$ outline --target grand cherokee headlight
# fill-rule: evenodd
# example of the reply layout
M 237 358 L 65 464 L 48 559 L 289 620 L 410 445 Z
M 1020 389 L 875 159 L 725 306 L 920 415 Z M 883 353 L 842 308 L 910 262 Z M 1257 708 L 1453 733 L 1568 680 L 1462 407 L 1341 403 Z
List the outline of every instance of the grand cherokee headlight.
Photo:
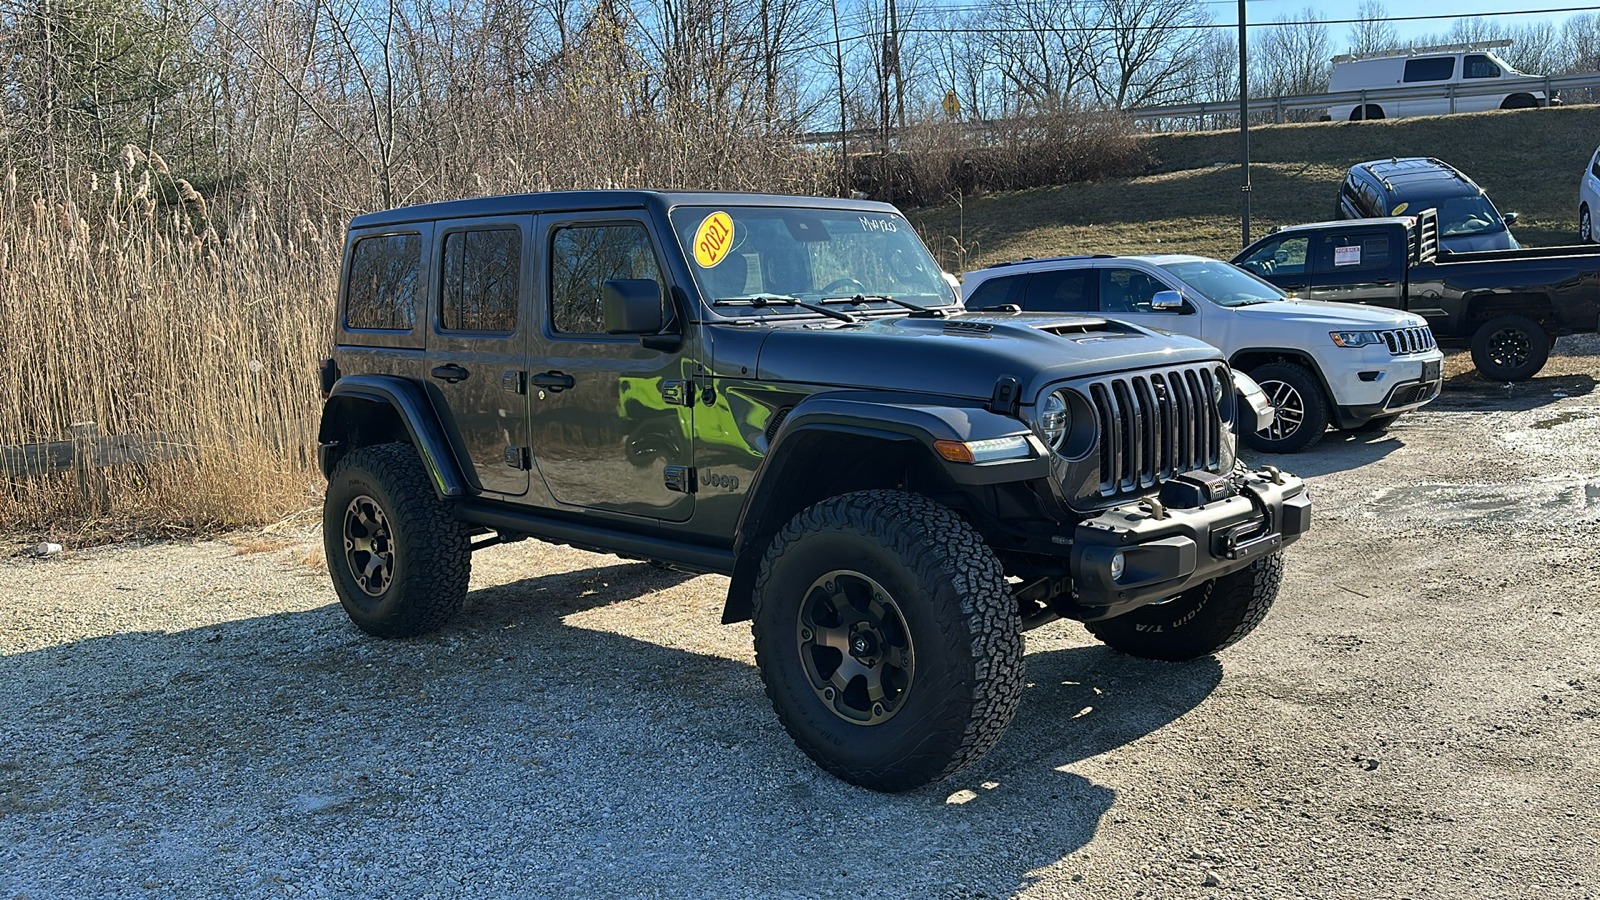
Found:
M 1055 391 L 1048 395 L 1040 404 L 1037 424 L 1041 437 L 1052 450 L 1059 452 L 1070 424 L 1070 415 L 1067 402 L 1061 391 Z
M 1337 346 L 1348 348 L 1358 348 L 1364 346 L 1382 343 L 1382 339 L 1377 331 L 1337 331 L 1330 333 L 1330 337 Z

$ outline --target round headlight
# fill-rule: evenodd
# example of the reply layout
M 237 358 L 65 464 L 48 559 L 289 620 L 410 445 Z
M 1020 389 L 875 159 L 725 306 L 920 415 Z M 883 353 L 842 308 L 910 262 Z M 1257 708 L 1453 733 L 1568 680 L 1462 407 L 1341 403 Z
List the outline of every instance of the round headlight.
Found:
M 1058 390 L 1050 394 L 1040 403 L 1038 426 L 1044 440 L 1054 450 L 1059 450 L 1068 429 L 1069 414 L 1066 400 Z
M 1220 404 L 1223 398 L 1225 389 L 1223 383 L 1227 376 L 1225 370 L 1219 369 L 1214 373 L 1212 389 L 1213 397 L 1213 402 Z

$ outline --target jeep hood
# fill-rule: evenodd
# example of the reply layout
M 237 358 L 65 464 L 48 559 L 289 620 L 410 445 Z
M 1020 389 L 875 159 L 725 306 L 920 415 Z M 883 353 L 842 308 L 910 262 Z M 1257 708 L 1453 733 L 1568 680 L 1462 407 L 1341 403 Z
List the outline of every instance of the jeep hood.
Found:
M 1222 359 L 1218 350 L 1194 339 L 1155 332 L 1136 326 L 1088 316 L 1038 314 L 960 313 L 944 319 L 907 316 L 875 319 L 852 325 L 819 328 L 785 324 L 772 329 L 759 347 L 756 370 L 761 380 L 900 391 L 980 400 L 992 397 L 997 379 L 1010 374 L 1021 383 L 1023 403 L 1029 403 L 1046 384 L 1066 379 L 1126 370 Z
M 1386 329 L 1416 327 L 1426 324 L 1422 318 L 1412 313 L 1384 308 L 1357 304 L 1297 299 L 1292 299 L 1237 307 L 1234 312 L 1243 317 L 1266 319 L 1276 323 L 1311 326 L 1323 329 Z

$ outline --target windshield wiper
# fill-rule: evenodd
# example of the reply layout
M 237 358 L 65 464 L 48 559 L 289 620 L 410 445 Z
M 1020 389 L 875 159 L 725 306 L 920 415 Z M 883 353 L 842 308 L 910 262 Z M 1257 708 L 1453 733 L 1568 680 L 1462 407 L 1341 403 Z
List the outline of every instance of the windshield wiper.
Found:
M 835 297 L 825 298 L 820 302 L 839 301 L 847 301 L 858 306 L 870 302 L 888 302 L 912 310 L 915 316 L 944 318 L 948 315 L 944 308 L 927 307 L 887 295 L 877 295 L 857 294 L 849 297 Z
M 794 296 L 766 293 L 759 293 L 738 297 L 720 298 L 713 301 L 713 306 L 738 305 L 747 305 L 754 308 L 765 308 L 771 306 L 793 306 L 816 312 L 847 323 L 855 323 L 860 320 L 852 314 L 803 300 Z

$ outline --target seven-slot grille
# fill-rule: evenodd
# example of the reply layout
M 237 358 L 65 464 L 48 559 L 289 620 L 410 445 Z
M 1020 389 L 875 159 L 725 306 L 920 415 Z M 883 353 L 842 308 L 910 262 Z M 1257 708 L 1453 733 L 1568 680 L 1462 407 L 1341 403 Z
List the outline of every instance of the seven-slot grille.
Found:
M 1216 395 L 1222 369 L 1203 365 L 1114 375 L 1092 381 L 1083 387 L 1097 416 L 1100 436 L 1100 493 L 1103 497 L 1146 489 L 1183 472 L 1198 469 L 1215 470 L 1220 462 L 1223 423 Z
M 1388 330 L 1377 332 L 1393 356 L 1421 352 L 1434 348 L 1436 343 L 1430 329 L 1426 326 Z

